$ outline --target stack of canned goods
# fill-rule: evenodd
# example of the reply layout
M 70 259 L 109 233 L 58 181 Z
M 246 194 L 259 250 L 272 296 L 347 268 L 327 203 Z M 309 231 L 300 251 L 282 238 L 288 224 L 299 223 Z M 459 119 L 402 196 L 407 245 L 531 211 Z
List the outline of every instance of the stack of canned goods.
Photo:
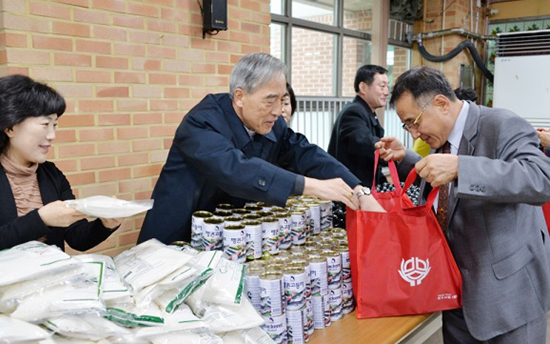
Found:
M 246 295 L 265 320 L 264 329 L 277 344 L 288 343 L 298 344 L 308 342 L 315 329 L 324 329 L 354 309 L 350 263 L 345 229 L 332 228 L 332 202 L 305 197 L 299 197 L 288 200 L 285 208 L 270 206 L 260 202 L 248 203 L 242 208 L 236 209 L 228 204 L 220 204 L 214 212 L 198 211 L 193 214 L 191 246 L 201 250 L 222 249 L 228 259 L 246 263 L 244 287 Z

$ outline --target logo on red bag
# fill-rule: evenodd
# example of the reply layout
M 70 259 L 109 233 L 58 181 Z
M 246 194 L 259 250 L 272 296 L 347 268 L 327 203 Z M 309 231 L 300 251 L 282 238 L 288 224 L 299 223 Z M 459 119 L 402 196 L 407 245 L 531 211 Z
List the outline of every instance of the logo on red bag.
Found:
M 427 276 L 431 268 L 430 266 L 429 259 L 423 260 L 417 257 L 413 257 L 405 261 L 406 260 L 402 259 L 401 268 L 398 272 L 405 281 L 409 282 L 412 287 L 421 284 L 422 280 Z

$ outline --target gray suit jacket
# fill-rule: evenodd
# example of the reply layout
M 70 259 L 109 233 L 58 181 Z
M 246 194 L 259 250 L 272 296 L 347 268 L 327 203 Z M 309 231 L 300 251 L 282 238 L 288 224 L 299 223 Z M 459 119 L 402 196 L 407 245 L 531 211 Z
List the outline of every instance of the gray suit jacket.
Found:
M 453 183 L 449 200 L 449 223 L 446 234 L 451 250 L 463 276 L 463 310 L 467 326 L 473 336 L 479 340 L 485 340 L 510 331 L 530 321 L 547 313 L 550 307 L 550 240 L 540 205 L 550 200 L 550 161 L 538 148 L 538 139 L 532 126 L 526 121 L 509 111 L 484 107 L 470 103 L 470 108 L 459 150 L 459 178 Z M 413 153 L 407 153 L 406 158 L 398 165 L 401 173 L 409 171 L 420 158 Z

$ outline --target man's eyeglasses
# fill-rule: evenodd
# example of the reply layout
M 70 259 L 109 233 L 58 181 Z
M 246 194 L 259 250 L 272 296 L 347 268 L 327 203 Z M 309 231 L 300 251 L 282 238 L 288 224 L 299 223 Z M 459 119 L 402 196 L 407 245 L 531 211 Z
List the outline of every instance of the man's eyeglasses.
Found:
M 416 118 L 411 122 L 402 124 L 402 127 L 405 131 L 410 132 L 411 129 L 418 129 L 419 126 L 418 123 L 419 120 L 423 114 L 427 109 L 430 104 L 432 103 L 435 98 L 435 95 L 423 108 Z

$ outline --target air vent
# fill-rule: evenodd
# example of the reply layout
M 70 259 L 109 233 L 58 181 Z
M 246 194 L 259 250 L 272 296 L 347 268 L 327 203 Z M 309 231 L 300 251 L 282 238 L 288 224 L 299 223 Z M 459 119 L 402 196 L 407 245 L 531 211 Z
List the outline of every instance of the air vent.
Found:
M 497 57 L 527 56 L 538 55 L 550 55 L 550 30 L 538 30 L 534 31 L 529 31 L 505 33 L 498 34 L 497 45 Z

